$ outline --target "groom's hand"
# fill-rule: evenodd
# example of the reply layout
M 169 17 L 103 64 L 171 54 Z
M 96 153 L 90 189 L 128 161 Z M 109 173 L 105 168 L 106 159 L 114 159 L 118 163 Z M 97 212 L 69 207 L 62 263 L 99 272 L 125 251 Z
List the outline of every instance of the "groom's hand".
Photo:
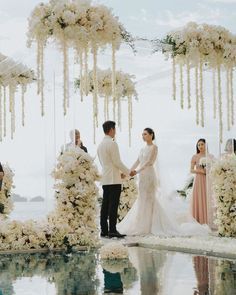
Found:
M 124 179 L 126 176 L 124 173 L 121 173 L 121 179 Z

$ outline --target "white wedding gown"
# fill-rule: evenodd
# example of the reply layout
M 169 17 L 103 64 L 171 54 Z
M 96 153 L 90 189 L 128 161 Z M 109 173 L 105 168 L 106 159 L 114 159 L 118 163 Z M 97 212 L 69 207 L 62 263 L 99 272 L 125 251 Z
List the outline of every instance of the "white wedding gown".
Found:
M 174 208 L 179 204 L 177 199 L 175 203 L 172 197 L 171 203 L 167 201 L 167 196 L 162 195 L 164 190 L 161 189 L 159 178 L 155 170 L 154 165 L 157 158 L 157 146 L 153 144 L 154 145 L 146 145 L 141 151 L 137 161 L 136 161 L 131 170 L 135 169 L 139 175 L 139 196 L 130 210 L 122 221 L 117 226 L 118 231 L 123 234 L 130 235 L 146 235 L 151 234 L 159 236 L 180 236 L 203 235 L 209 235 L 209 229 L 206 225 L 201 225 L 192 218 L 188 212 L 182 212 L 179 215 L 179 208 Z

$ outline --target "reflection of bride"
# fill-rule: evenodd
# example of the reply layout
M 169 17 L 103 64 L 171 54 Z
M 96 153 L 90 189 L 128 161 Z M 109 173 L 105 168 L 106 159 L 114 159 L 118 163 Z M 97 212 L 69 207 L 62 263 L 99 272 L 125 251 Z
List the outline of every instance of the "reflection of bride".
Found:
M 132 235 L 141 235 L 152 234 L 160 236 L 170 236 L 203 235 L 208 234 L 209 230 L 208 228 L 199 224 L 185 211 L 180 222 L 176 212 L 177 209 L 174 204 L 174 198 L 172 198 L 172 204 L 167 201 L 167 191 L 165 187 L 166 186 L 160 177 L 160 172 L 157 177 L 154 166 L 157 156 L 158 148 L 153 142 L 155 135 L 153 130 L 147 127 L 143 132 L 143 139 L 146 143 L 146 145 L 141 151 L 137 161 L 136 161 L 131 170 L 139 174 L 139 195 L 133 206 L 123 220 L 117 225 L 117 229 L 123 234 Z

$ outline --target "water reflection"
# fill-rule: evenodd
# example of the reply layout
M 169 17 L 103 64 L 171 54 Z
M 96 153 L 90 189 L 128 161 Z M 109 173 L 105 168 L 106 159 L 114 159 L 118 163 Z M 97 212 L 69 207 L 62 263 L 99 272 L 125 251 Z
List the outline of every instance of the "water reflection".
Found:
M 61 254 L 46 254 L 0 255 L 0 295 L 43 294 L 57 295 L 115 294 L 137 294 L 150 295 L 154 294 L 163 295 L 208 295 L 231 295 L 236 294 L 236 261 L 222 260 L 218 259 L 164 251 L 160 251 L 134 247 L 129 249 L 129 254 L 130 260 L 115 262 L 99 262 L 98 255 L 94 252 L 65 255 Z

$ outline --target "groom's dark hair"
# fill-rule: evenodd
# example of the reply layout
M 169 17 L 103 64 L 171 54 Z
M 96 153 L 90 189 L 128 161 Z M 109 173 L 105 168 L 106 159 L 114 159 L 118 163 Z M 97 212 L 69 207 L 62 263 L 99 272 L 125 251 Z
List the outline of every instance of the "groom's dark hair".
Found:
M 107 121 L 105 122 L 104 122 L 102 126 L 103 126 L 103 130 L 105 134 L 108 134 L 111 129 L 115 129 L 116 123 L 113 121 Z

